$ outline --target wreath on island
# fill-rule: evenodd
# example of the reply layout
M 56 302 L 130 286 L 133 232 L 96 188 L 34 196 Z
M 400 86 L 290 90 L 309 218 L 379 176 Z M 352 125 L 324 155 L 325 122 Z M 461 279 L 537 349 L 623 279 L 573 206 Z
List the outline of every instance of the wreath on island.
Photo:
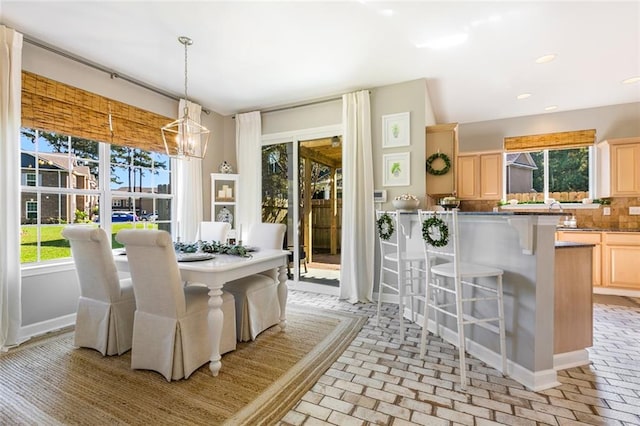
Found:
M 393 235 L 394 229 L 393 223 L 391 217 L 387 213 L 383 213 L 377 221 L 378 232 L 380 239 L 387 241 Z
M 451 165 L 451 161 L 449 157 L 444 153 L 436 152 L 427 158 L 426 163 L 426 170 L 428 174 L 435 175 L 443 175 L 447 173 L 450 169 Z M 444 162 L 444 166 L 440 169 L 433 169 L 432 164 L 436 159 L 440 159 Z
M 422 231 L 422 235 L 424 240 L 430 245 L 436 247 L 445 247 L 448 243 L 449 232 L 448 227 L 444 221 L 436 216 L 432 217 L 427 219 L 423 222 Z M 439 234 L 439 240 L 432 237 L 433 232 L 433 228 L 437 228 L 437 234 Z

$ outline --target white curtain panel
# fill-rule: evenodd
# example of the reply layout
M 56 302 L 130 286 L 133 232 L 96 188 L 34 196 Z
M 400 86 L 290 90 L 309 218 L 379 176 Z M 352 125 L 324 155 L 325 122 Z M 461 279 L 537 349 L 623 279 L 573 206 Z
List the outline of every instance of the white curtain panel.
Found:
M 351 303 L 368 302 L 372 300 L 374 269 L 374 250 L 375 236 L 374 231 L 373 168 L 371 130 L 370 103 L 368 90 L 343 95 L 343 166 L 342 226 L 340 299 L 346 299 Z
M 185 158 L 176 160 L 177 174 L 177 184 L 178 190 L 176 195 L 177 201 L 177 214 L 176 219 L 178 223 L 178 234 L 184 242 L 193 242 L 197 239 L 199 226 L 203 218 L 203 208 L 202 159 L 196 158 Z M 201 123 L 201 115 L 202 109 L 200 105 L 181 99 L 179 103 L 179 111 L 184 111 L 185 105 L 188 107 L 188 116 L 193 120 L 199 124 Z
M 21 87 L 22 48 L 23 35 L 0 24 L 0 166 L 3 170 L 0 174 L 0 231 L 2 242 L 0 246 L 0 349 L 17 344 L 18 333 L 21 320 L 21 305 L 20 290 L 21 286 L 20 255 L 20 157 Z
M 259 111 L 236 115 L 236 149 L 237 171 L 239 175 L 237 208 L 233 225 L 233 229 L 238 229 L 240 225 L 244 225 L 243 229 L 248 230 L 252 224 L 261 223 L 261 172 L 262 168 L 261 161 L 261 139 L 262 135 L 261 124 L 261 116 Z

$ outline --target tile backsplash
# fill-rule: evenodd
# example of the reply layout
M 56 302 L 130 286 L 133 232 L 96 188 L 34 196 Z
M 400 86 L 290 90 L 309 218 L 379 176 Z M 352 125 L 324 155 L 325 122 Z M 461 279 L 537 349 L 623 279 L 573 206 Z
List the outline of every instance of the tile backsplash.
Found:
M 579 209 L 563 208 L 563 212 L 567 215 L 575 214 L 578 228 L 595 228 L 623 230 L 627 229 L 632 230 L 640 230 L 640 215 L 629 215 L 629 207 L 636 206 L 640 206 L 640 197 L 617 197 L 611 199 L 611 204 L 607 206 L 601 206 L 596 209 Z M 496 201 L 480 201 L 462 200 L 460 207 L 461 211 L 484 211 L 491 212 L 496 205 Z M 603 207 L 610 207 L 610 215 L 605 216 Z

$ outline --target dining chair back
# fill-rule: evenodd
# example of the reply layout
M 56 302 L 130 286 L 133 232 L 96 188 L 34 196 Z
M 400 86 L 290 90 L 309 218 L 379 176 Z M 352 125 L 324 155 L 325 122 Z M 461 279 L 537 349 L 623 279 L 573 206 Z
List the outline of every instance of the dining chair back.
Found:
M 177 261 L 170 234 L 162 230 L 141 230 L 127 229 L 119 232 L 115 239 L 125 246 L 135 295 L 138 302 L 134 323 L 131 365 L 132 369 L 147 369 L 159 372 L 169 381 L 188 377 L 198 368 L 209 361 L 212 349 L 211 335 L 208 330 L 208 287 L 196 285 L 183 287 Z M 224 342 L 232 339 L 235 346 L 235 335 L 225 337 L 224 326 L 220 352 L 223 353 Z M 235 310 L 226 312 L 223 302 L 223 313 L 225 318 L 235 318 Z
M 458 338 L 454 344 L 458 347 L 461 383 L 461 388 L 466 390 L 466 348 L 465 327 L 474 325 L 494 333 L 498 336 L 501 364 L 498 368 L 503 374 L 507 373 L 506 345 L 502 285 L 503 270 L 492 266 L 467 262 L 460 259 L 461 247 L 458 218 L 458 208 L 448 211 L 419 211 L 418 216 L 423 229 L 424 252 L 427 265 L 427 274 L 425 294 L 425 306 L 420 347 L 420 354 L 423 359 L 426 351 L 426 339 L 431 310 L 433 310 L 434 328 L 436 336 L 441 334 L 440 316 L 452 318 L 456 325 Z
M 203 241 L 215 241 L 224 243 L 227 241 L 227 237 L 228 233 L 231 228 L 231 224 L 227 222 L 207 221 L 200 222 L 199 239 Z
M 237 337 L 239 341 L 255 340 L 259 333 L 280 322 L 281 314 L 279 300 L 286 300 L 286 290 L 286 286 L 280 286 L 278 278 L 279 272 L 277 268 L 266 272 L 253 275 L 226 283 L 224 289 L 234 294 L 236 306 L 236 317 Z M 251 226 L 247 238 L 247 245 L 255 247 L 259 250 L 274 249 L 282 249 L 286 225 L 270 223 L 258 223 Z M 279 295 L 279 291 L 285 292 L 283 295 Z
M 131 278 L 120 279 L 114 262 L 113 255 L 106 232 L 101 228 L 89 225 L 69 225 L 62 229 L 62 235 L 69 241 L 80 288 L 74 335 L 74 346 L 94 348 L 104 355 L 119 355 L 131 349 L 134 317 L 136 306 Z

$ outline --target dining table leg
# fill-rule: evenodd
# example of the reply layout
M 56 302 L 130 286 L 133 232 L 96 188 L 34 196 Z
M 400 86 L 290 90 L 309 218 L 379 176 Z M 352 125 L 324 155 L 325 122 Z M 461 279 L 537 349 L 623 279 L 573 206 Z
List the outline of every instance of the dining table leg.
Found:
M 280 320 L 279 325 L 282 331 L 286 328 L 286 307 L 288 292 L 287 284 L 286 283 L 288 275 L 287 270 L 287 263 L 279 267 L 279 271 L 278 278 L 279 282 L 278 287 L 278 296 L 280 308 Z
M 217 376 L 221 366 L 220 344 L 222 335 L 224 315 L 222 309 L 222 287 L 211 288 L 209 292 L 209 299 L 208 303 L 209 307 L 208 318 L 208 327 L 211 334 L 211 355 L 209 368 L 213 376 Z

